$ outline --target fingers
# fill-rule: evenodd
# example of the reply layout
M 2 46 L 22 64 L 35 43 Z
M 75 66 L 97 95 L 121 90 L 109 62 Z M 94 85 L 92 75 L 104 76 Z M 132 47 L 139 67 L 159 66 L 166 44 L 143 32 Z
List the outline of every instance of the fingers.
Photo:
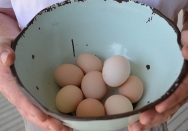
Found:
M 176 111 L 177 113 L 177 111 L 180 107 L 179 103 L 178 105 L 177 105 L 162 113 L 159 113 L 154 109 L 144 112 L 140 115 L 140 123 L 143 125 L 149 125 L 147 124 L 154 126 L 159 125 L 161 123 L 165 122 L 171 118 Z
M 169 120 L 174 114 L 179 109 L 180 105 L 177 105 L 172 108 L 162 113 L 159 113 L 154 109 L 149 110 L 145 112 L 141 113 L 140 117 L 140 121 L 133 124 L 128 127 L 129 131 L 142 131 L 146 129 L 149 129 L 156 126 L 160 125 L 160 124 L 165 122 Z
M 181 42 L 183 46 L 182 50 L 182 54 L 185 59 L 188 60 L 188 31 L 186 27 L 181 33 Z M 188 27 L 188 24 L 185 26 Z
M 47 119 L 47 115 L 44 113 L 29 101 L 29 99 L 20 91 L 21 92 L 17 93 L 16 101 L 16 105 L 19 109 L 23 110 L 28 114 L 29 114 L 34 117 L 35 117 L 41 121 L 43 122 L 44 121 Z
M 128 126 L 128 130 L 131 131 L 144 131 L 145 130 L 143 125 L 138 121 L 139 122 L 137 122 L 132 125 Z
M 187 75 L 183 81 L 172 95 L 163 102 L 157 105 L 155 108 L 157 112 L 161 113 L 169 109 L 174 106 L 178 103 L 185 99 L 187 97 L 188 93 L 188 73 Z
M 63 125 L 62 122 L 56 119 L 49 116 L 48 117 L 46 120 L 46 121 L 43 122 L 38 119 L 35 117 L 29 114 L 28 114 L 22 110 L 18 108 L 18 110 L 22 115 L 22 116 L 31 122 L 42 128 L 46 130 L 53 131 L 69 131 L 69 128 Z
M 13 39 L 9 38 L 5 39 L 6 38 L 0 38 L 0 65 L 5 66 L 11 66 L 14 62 L 15 58 L 15 54 L 13 50 L 10 46 Z
M 6 67 L 1 67 L 0 70 L 1 74 L 0 72 L 0 90 L 10 102 L 20 109 L 25 111 L 26 113 L 31 115 L 37 117 L 39 120 L 44 121 L 47 119 L 47 115 L 45 114 L 39 109 L 29 101 L 29 100 L 18 87 L 14 78 L 12 77 L 10 69 Z
M 10 48 L 11 43 L 13 39 L 10 39 L 0 38 L 0 84 L 0 90 L 9 101 L 16 106 L 21 114 L 28 120 L 43 128 L 47 130 L 62 131 L 69 131 L 69 128 L 65 127 L 60 121 L 47 115 L 44 113 L 33 104 L 23 93 L 18 87 L 16 83 L 15 78 L 14 79 L 10 70 L 9 66 L 13 64 L 15 59 L 15 55 L 14 51 Z
M 188 34 L 188 30 L 185 30 L 181 32 L 181 43 L 183 46 L 188 45 L 188 36 L 187 38 Z
M 12 40 L 13 39 L 10 39 L 0 38 L 0 90 L 9 101 L 16 106 L 21 114 L 28 120 L 43 128 L 47 130 L 62 131 L 67 131 L 70 129 L 66 127 L 58 120 L 49 116 L 44 113 L 31 102 L 18 87 L 14 77 L 13 77 L 11 72 L 9 66 L 12 65 L 15 59 L 15 54 L 13 50 L 10 47 Z
M 184 45 L 186 46 L 183 46 L 182 50 L 182 54 L 185 59 L 188 60 L 188 45 Z

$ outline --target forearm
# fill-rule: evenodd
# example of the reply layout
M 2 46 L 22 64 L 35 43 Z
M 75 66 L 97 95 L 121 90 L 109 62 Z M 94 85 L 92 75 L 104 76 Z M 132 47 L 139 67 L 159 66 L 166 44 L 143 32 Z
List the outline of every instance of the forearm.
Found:
M 188 11 L 183 10 L 183 24 L 182 22 L 183 26 L 182 32 L 184 30 L 188 30 Z
M 16 37 L 20 31 L 20 28 L 19 27 L 13 11 L 12 9 L 0 9 L 0 37 Z

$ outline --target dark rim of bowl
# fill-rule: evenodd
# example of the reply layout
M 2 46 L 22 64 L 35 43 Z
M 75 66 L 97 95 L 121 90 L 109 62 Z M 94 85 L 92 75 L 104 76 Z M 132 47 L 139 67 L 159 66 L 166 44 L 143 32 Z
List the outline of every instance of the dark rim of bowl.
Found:
M 154 106 L 160 103 L 166 99 L 177 89 L 179 85 L 182 81 L 186 75 L 188 71 L 188 61 L 186 60 L 185 59 L 182 67 L 181 72 L 176 80 L 172 85 L 168 91 L 157 100 L 139 109 L 129 112 L 121 114 L 104 116 L 98 117 L 79 117 L 73 116 L 66 114 L 57 114 L 43 106 L 40 102 L 35 99 L 24 86 L 21 82 L 18 75 L 17 74 L 16 69 L 14 64 L 9 68 L 11 69 L 13 76 L 15 76 L 17 79 L 17 83 L 20 88 L 29 99 L 40 109 L 47 114 L 52 116 L 58 119 L 63 120 L 80 121 L 103 120 L 108 120 L 122 118 L 127 117 L 138 114 L 147 110 L 150 109 L 154 108 Z M 14 51 L 16 51 L 16 46 L 19 39 L 23 36 L 25 32 L 29 27 L 36 19 L 36 16 L 43 14 L 43 13 L 53 11 L 55 8 L 69 4 L 71 4 L 72 1 L 75 2 L 84 2 L 89 0 L 65 0 L 64 2 L 57 3 L 40 11 L 27 25 L 20 33 L 15 39 L 12 43 L 12 45 L 11 46 Z M 150 8 L 153 12 L 153 14 L 157 14 L 158 15 L 167 21 L 172 28 L 173 28 L 177 35 L 177 41 L 181 51 L 182 47 L 180 40 L 180 32 L 178 28 L 170 19 L 165 16 L 159 11 L 150 6 L 147 5 L 136 1 L 130 0 L 113 0 L 119 3 L 125 2 L 129 2 L 131 1 L 141 5 L 142 6 L 150 7 Z M 105 1 L 107 0 L 103 0 Z

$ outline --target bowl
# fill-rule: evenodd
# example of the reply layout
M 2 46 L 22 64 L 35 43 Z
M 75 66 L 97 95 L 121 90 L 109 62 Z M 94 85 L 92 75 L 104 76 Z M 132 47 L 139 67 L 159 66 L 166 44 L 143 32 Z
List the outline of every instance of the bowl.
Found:
M 20 88 L 31 101 L 39 108 L 47 114 L 60 120 L 66 125 L 77 130 L 88 131 L 108 131 L 121 129 L 139 120 L 140 113 L 152 108 L 157 104 L 163 101 L 171 95 L 177 88 L 185 76 L 188 70 L 188 62 L 184 60 L 181 53 L 180 36 L 180 32 L 174 23 L 157 10 L 147 5 L 129 0 L 130 1 L 107 0 L 109 1 L 99 0 L 92 0 L 80 1 L 69 0 L 55 4 L 39 12 L 28 24 L 15 39 L 12 45 L 16 55 L 16 60 L 13 66 L 11 66 L 11 70 L 16 79 Z M 140 101 L 134 104 L 134 111 L 129 112 L 122 114 L 97 117 L 76 117 L 74 113 L 70 114 L 64 114 L 59 112 L 55 105 L 55 97 L 60 88 L 54 80 L 54 71 L 56 67 L 64 63 L 69 63 L 76 64 L 76 58 L 85 51 L 97 55 L 103 61 L 108 58 L 115 55 L 120 55 L 124 56 L 130 61 L 131 69 L 131 75 L 135 75 L 141 79 L 144 85 L 144 94 Z M 104 99 L 117 92 L 117 88 L 109 88 L 108 92 Z

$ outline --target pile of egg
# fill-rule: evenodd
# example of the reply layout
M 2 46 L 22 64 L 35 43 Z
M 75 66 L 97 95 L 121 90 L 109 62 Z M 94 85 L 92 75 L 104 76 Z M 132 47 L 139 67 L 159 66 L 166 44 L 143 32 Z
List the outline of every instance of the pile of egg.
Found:
M 58 93 L 56 97 L 56 106 L 58 110 L 64 113 L 69 113 L 76 112 L 76 116 L 81 117 L 95 117 L 99 116 L 119 114 L 128 112 L 133 110 L 133 103 L 139 101 L 143 94 L 143 85 L 141 81 L 138 77 L 134 76 L 130 76 L 130 70 L 131 70 L 129 61 L 123 56 L 117 55 L 106 59 L 103 64 L 100 59 L 94 55 L 88 53 L 84 53 L 79 55 L 77 59 L 76 65 L 70 64 L 63 64 L 56 68 L 54 74 L 55 80 L 59 86 L 63 87 Z M 119 94 L 112 95 L 106 99 L 104 105 L 100 102 L 107 92 L 108 86 L 113 88 L 117 88 Z

